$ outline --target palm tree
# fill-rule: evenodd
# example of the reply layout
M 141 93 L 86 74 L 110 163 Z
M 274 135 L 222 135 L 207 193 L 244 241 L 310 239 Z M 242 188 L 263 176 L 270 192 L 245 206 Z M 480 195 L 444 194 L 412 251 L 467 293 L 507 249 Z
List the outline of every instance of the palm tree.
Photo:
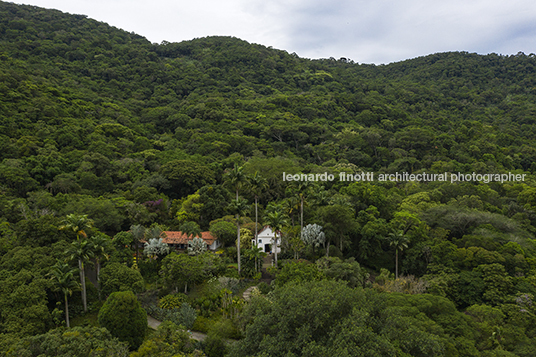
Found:
M 239 199 L 239 190 L 245 185 L 247 181 L 247 177 L 243 171 L 243 166 L 239 166 L 235 164 L 232 170 L 228 170 L 225 174 L 225 183 L 223 184 L 230 186 L 235 190 L 236 194 L 236 201 L 240 200 Z
M 310 182 L 308 181 L 301 181 L 298 183 L 297 190 L 297 194 L 299 198 L 300 202 L 300 238 L 302 238 L 303 234 L 303 214 L 304 202 L 305 198 L 309 195 Z
M 232 212 L 235 213 L 237 229 L 237 250 L 238 270 L 239 275 L 241 271 L 241 266 L 240 243 L 240 217 L 244 216 L 249 209 L 249 205 L 245 199 L 240 199 L 236 201 L 232 201 L 229 207 Z
M 262 248 L 259 248 L 255 246 L 245 251 L 244 255 L 247 255 L 247 257 L 256 259 L 255 260 L 255 272 L 259 272 L 260 265 L 258 262 L 265 254 Z
M 179 227 L 179 231 L 180 231 L 186 234 L 187 238 L 201 237 L 201 229 L 199 225 L 195 222 L 193 221 L 189 221 L 184 223 Z
M 282 205 L 269 205 L 264 219 L 265 224 L 270 226 L 274 233 L 274 240 L 275 264 L 277 268 L 277 264 L 277 232 L 282 230 L 283 226 L 287 225 L 288 221 L 286 216 L 283 211 Z
M 398 278 L 398 250 L 402 251 L 404 249 L 408 247 L 409 239 L 404 233 L 404 231 L 400 230 L 396 230 L 398 231 L 391 232 L 387 238 L 387 239 L 392 247 L 393 245 L 395 249 L 395 278 Z
M 87 234 L 86 230 L 93 228 L 94 220 L 89 219 L 87 215 L 82 215 L 70 214 L 63 220 L 63 224 L 58 228 L 61 230 L 71 230 L 76 233 L 78 245 L 81 246 L 80 237 L 87 238 Z M 82 298 L 84 306 L 84 311 L 87 311 L 86 289 L 85 284 L 85 280 L 84 261 L 79 259 L 80 276 L 82 287 Z M 88 243 L 86 240 L 84 245 L 85 247 Z
M 156 225 L 154 225 L 146 230 L 146 236 L 147 240 L 152 238 L 154 239 L 158 239 L 162 237 L 162 234 L 163 232 L 160 226 Z
M 268 184 L 267 180 L 263 177 L 259 175 L 257 170 L 253 175 L 249 177 L 250 189 L 254 196 L 255 200 L 255 247 L 258 247 L 258 199 L 260 195 L 264 190 L 268 188 Z M 257 258 L 255 258 L 255 263 L 257 267 Z
M 93 224 L 94 224 L 93 220 L 89 219 L 87 215 L 83 215 L 69 214 L 63 221 L 61 226 L 58 228 L 61 230 L 71 230 L 76 233 L 78 241 L 81 236 L 85 238 L 87 234 L 86 230 L 93 228 Z
M 108 253 L 111 248 L 111 241 L 109 237 L 102 233 L 99 233 L 89 238 L 89 241 L 91 246 L 92 254 L 95 260 L 96 271 L 97 281 L 100 288 L 100 268 L 102 259 L 108 260 L 110 256 Z
M 54 291 L 60 291 L 64 294 L 65 306 L 66 325 L 69 329 L 70 325 L 69 313 L 68 300 L 68 296 L 72 295 L 73 291 L 79 288 L 79 285 L 74 278 L 74 276 L 76 269 L 71 268 L 68 263 L 64 262 L 58 261 L 51 269 L 49 274 L 54 285 L 53 286 Z
M 78 260 L 79 265 L 81 288 L 82 286 L 82 299 L 85 313 L 87 310 L 87 299 L 85 281 L 85 276 L 84 263 L 89 261 L 93 256 L 91 244 L 88 240 L 78 240 L 73 242 L 66 252 L 70 260 Z
M 131 225 L 130 228 L 130 233 L 132 234 L 133 240 L 134 245 L 135 243 L 136 251 L 136 259 L 139 259 L 139 243 L 143 240 L 145 239 L 147 233 L 145 227 L 141 225 Z
M 311 182 L 307 181 L 301 181 L 296 183 L 293 185 L 288 187 L 287 192 L 286 192 L 289 197 L 288 202 L 289 200 L 289 207 L 291 211 L 299 207 L 300 211 L 300 229 L 303 230 L 303 221 L 304 203 L 306 199 L 310 195 L 311 187 Z M 301 232 L 300 235 L 301 238 Z
M 236 201 L 230 204 L 230 207 L 233 212 L 235 212 L 235 216 L 237 225 L 237 234 L 238 238 L 237 247 L 238 273 L 240 274 L 241 269 L 240 254 L 240 225 L 239 220 L 241 215 L 244 212 L 246 203 L 240 203 L 239 198 L 239 190 L 245 185 L 247 181 L 247 177 L 243 171 L 243 166 L 238 166 L 235 162 L 233 169 L 229 170 L 225 174 L 225 180 L 224 185 L 230 186 L 235 190 L 236 194 Z

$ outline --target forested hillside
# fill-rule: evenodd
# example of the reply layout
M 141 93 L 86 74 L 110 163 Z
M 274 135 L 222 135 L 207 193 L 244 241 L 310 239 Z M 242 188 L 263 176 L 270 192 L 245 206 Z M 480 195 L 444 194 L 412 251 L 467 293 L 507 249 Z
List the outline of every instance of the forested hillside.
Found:
M 0 305 L 0 348 L 6 350 L 23 338 L 34 342 L 12 350 L 54 339 L 64 321 L 64 293 L 52 284 L 51 272 L 80 266 L 72 248 L 86 239 L 101 239 L 100 253 L 88 253 L 87 266 L 93 270 L 102 263 L 105 278 L 113 280 L 112 263 L 123 267 L 130 280 L 100 290 L 88 282 L 89 314 L 98 312 L 107 296 L 117 291 L 158 291 L 159 298 L 221 277 L 259 279 L 257 257 L 248 240 L 254 236 L 256 207 L 259 226 L 270 224 L 283 232 L 276 279 L 249 304 L 240 302 L 235 314 L 203 304 L 192 290 L 187 300 L 205 320 L 221 315 L 219 328 L 229 322 L 235 335 L 211 337 L 205 347 L 185 344 L 174 352 L 217 354 L 210 347 L 228 337 L 242 339 L 228 350 L 231 355 L 296 356 L 346 355 L 383 356 L 533 356 L 536 349 L 536 308 L 532 305 L 536 290 L 536 161 L 536 55 L 520 53 L 514 56 L 480 55 L 463 52 L 441 53 L 381 66 L 355 63 L 345 58 L 312 60 L 231 37 L 208 37 L 177 43 L 152 44 L 143 37 L 82 16 L 0 1 Z M 211 230 L 224 244 L 222 256 L 201 255 L 199 277 L 191 281 L 173 269 L 190 255 L 180 253 L 144 255 L 136 247 L 137 238 L 134 227 L 198 232 Z M 339 181 L 339 172 L 351 174 L 442 173 L 526 175 L 524 181 L 489 182 Z M 330 336 L 315 331 L 313 320 L 285 321 L 276 318 L 280 312 L 312 303 L 306 291 L 317 292 L 319 306 L 339 297 L 340 312 L 317 317 Z M 312 182 L 283 181 L 283 173 L 332 174 L 335 180 Z M 117 357 L 122 353 L 108 331 L 95 329 L 87 334 L 96 347 L 117 346 Z M 239 259 L 234 214 L 240 214 L 246 228 L 239 276 L 236 267 Z M 73 318 L 88 316 L 75 286 L 71 314 Z M 302 226 L 320 224 L 326 239 L 303 237 Z M 77 226 L 69 217 L 85 217 L 85 225 Z M 293 343 L 292 333 L 303 334 L 299 343 Z M 415 340 L 405 342 L 403 334 L 414 334 Z M 400 331 L 387 325 L 395 320 Z M 370 338 L 357 337 L 366 330 Z

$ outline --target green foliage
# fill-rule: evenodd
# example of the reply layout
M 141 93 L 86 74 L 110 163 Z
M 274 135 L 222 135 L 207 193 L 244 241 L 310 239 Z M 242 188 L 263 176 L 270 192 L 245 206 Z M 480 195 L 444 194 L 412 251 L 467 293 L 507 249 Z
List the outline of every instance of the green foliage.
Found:
M 187 328 L 190 329 L 192 328 L 197 316 L 197 314 L 196 310 L 191 307 L 188 303 L 183 303 L 180 309 L 180 323 Z
M 170 190 L 165 192 L 174 199 L 176 196 L 181 197 L 194 192 L 203 186 L 214 183 L 214 174 L 212 170 L 206 166 L 189 160 L 174 160 L 164 164 L 160 169 L 160 173 L 170 182 Z
M 209 334 L 204 341 L 204 351 L 208 357 L 222 357 L 226 355 L 227 351 L 227 347 L 223 338 L 217 335 Z
M 325 278 L 324 274 L 316 265 L 309 262 L 298 262 L 290 261 L 285 264 L 277 273 L 275 283 L 279 287 L 291 282 L 296 283 L 311 281 L 316 281 L 321 280 Z
M 23 269 L 17 273 L 4 271 L 0 276 L 0 303 L 2 307 L 0 311 L 0 331 L 3 333 L 12 333 L 21 336 L 25 336 L 45 333 L 51 324 L 51 316 L 47 304 L 47 298 L 46 289 L 50 284 L 42 275 Z
M 266 282 L 262 281 L 257 286 L 257 287 L 261 293 L 265 295 L 269 293 L 272 290 L 270 286 Z
M 161 321 L 169 321 L 177 325 L 182 326 L 187 329 L 192 329 L 197 317 L 197 313 L 195 309 L 191 307 L 192 306 L 184 301 L 179 307 L 165 308 L 153 306 L 149 306 L 147 310 L 148 314 L 157 319 Z
M 453 303 L 446 298 L 429 295 L 415 295 L 378 293 L 373 290 L 351 289 L 342 282 L 320 281 L 294 285 L 288 285 L 275 290 L 269 301 L 262 297 L 256 299 L 244 310 L 244 315 L 251 319 L 247 326 L 244 339 L 232 346 L 230 355 L 258 355 L 285 356 L 289 351 L 295 354 L 318 355 L 360 355 L 367 356 L 386 355 L 427 355 L 441 356 L 456 354 L 478 356 L 480 351 L 475 348 L 475 340 L 484 341 L 478 333 L 473 330 L 473 322 L 471 317 L 457 311 Z
M 236 225 L 230 222 L 222 221 L 218 221 L 213 223 L 212 221 L 209 229 L 212 234 L 225 246 L 230 244 L 236 240 Z
M 351 286 L 362 286 L 365 267 L 375 272 L 386 269 L 407 274 L 395 280 L 382 273 L 375 281 L 389 291 L 420 291 L 427 284 L 427 291 L 449 299 L 461 310 L 479 305 L 501 310 L 506 317 L 496 331 L 478 325 L 486 342 L 459 335 L 446 342 L 429 321 L 416 321 L 410 313 L 394 312 L 391 330 L 359 323 L 367 318 L 357 314 L 333 330 L 329 344 L 310 344 L 294 354 L 325 355 L 364 355 L 374 350 L 379 355 L 492 355 L 513 353 L 530 357 L 535 334 L 526 314 L 512 301 L 521 294 L 536 294 L 534 275 L 536 268 L 536 192 L 532 175 L 536 170 L 534 106 L 535 56 L 521 53 L 514 56 L 440 53 L 382 66 L 361 65 L 344 59 L 307 60 L 292 54 L 229 37 L 211 37 L 176 43 L 152 44 L 144 38 L 78 15 L 0 2 L 0 282 L 0 333 L 43 334 L 51 325 L 50 310 L 58 296 L 45 276 L 74 240 L 82 248 L 86 236 L 96 236 L 100 230 L 113 237 L 114 250 L 98 249 L 96 267 L 110 255 L 110 262 L 132 265 L 134 246 L 142 237 L 125 232 L 131 227 L 155 224 L 176 231 L 183 222 L 195 221 L 203 231 L 208 229 L 228 247 L 236 240 L 236 222 L 227 205 L 239 194 L 254 202 L 259 217 L 289 238 L 281 254 L 298 258 L 303 248 L 291 228 L 300 225 L 303 201 L 303 226 L 315 222 L 324 226 L 327 251 L 308 249 L 307 256 L 314 260 L 324 254 L 331 258 L 309 267 L 289 264 L 277 281 L 317 280 L 319 274 Z M 159 270 L 167 291 L 190 287 L 224 272 L 229 262 L 205 253 L 191 260 L 173 254 L 152 264 L 137 262 L 146 277 L 154 281 Z M 378 182 L 379 174 L 420 173 L 511 173 L 527 176 L 523 182 Z M 334 174 L 337 179 L 308 187 L 282 180 L 282 173 Z M 255 276 L 257 254 L 241 244 L 241 274 Z M 138 289 L 139 276 L 125 271 L 127 278 L 113 277 L 110 290 Z M 337 180 L 340 173 L 375 172 L 375 181 L 354 182 Z M 385 239 L 392 232 L 401 232 L 411 242 L 391 245 Z M 80 248 L 71 267 L 84 262 L 89 255 Z M 244 217 L 241 226 L 254 230 L 253 219 Z M 230 267 L 225 274 L 238 277 L 237 268 Z M 230 247 L 228 256 L 233 260 L 238 254 Z M 75 293 L 73 311 L 80 306 Z M 268 335 L 265 344 L 277 344 Z
M 183 356 L 187 357 L 202 356 L 198 353 L 194 353 L 194 349 L 192 341 L 186 331 L 182 330 L 172 322 L 167 321 L 162 323 L 158 328 L 158 330 L 148 339 L 146 339 L 136 352 L 134 352 L 129 356 L 136 357 L 164 357 Z
M 136 350 L 143 343 L 147 328 L 147 314 L 140 304 L 133 292 L 129 291 L 113 292 L 108 298 L 100 310 L 98 316 L 98 321 L 100 326 L 105 328 L 110 331 L 111 335 L 117 338 L 121 341 L 128 343 L 130 350 Z
M 144 281 L 139 271 L 128 267 L 120 263 L 110 263 L 100 270 L 100 280 L 101 290 L 105 297 L 115 292 L 124 291 L 128 290 L 137 293 L 144 291 Z
M 73 269 L 66 263 L 59 261 L 52 267 L 50 274 L 53 285 L 52 289 L 56 291 L 60 291 L 64 296 L 65 302 L 65 310 L 66 326 L 70 327 L 68 304 L 68 298 L 73 292 L 81 286 L 76 282 L 74 275 L 75 273 L 75 269 Z
M 226 319 L 221 319 L 211 327 L 208 332 L 208 336 L 216 336 L 220 337 L 224 339 L 234 339 L 236 340 L 242 337 L 239 331 L 235 325 L 232 320 Z
M 208 333 L 208 332 L 214 324 L 214 321 L 209 318 L 202 316 L 198 316 L 195 321 L 193 326 L 193 330 L 198 331 L 204 333 Z
M 356 223 L 354 219 L 352 210 L 348 207 L 340 205 L 332 205 L 330 206 L 321 207 L 318 212 L 319 217 L 323 223 L 324 231 L 326 235 L 326 243 L 333 242 L 339 249 L 342 253 L 347 244 L 348 234 L 356 229 Z
M 107 329 L 94 327 L 77 327 L 69 329 L 62 328 L 51 330 L 44 334 L 28 337 L 11 342 L 9 346 L 2 346 L 0 341 L 0 345 L 4 356 L 74 356 L 107 357 L 123 357 L 128 355 L 128 345 L 113 337 Z
M 164 258 L 162 262 L 162 267 L 160 273 L 166 285 L 170 289 L 178 289 L 179 286 L 184 286 L 185 292 L 187 289 L 187 285 L 201 282 L 205 278 L 203 274 L 201 260 L 196 256 L 191 256 L 187 254 L 183 254 L 171 253 Z
M 324 257 L 316 261 L 319 270 L 329 279 L 346 281 L 349 287 L 365 287 L 366 282 L 369 277 L 369 273 L 356 262 L 354 258 L 351 258 L 345 261 L 335 257 L 330 257 L 328 258 Z
M 187 297 L 185 294 L 179 293 L 175 293 L 177 294 L 169 294 L 159 299 L 158 305 L 160 308 L 167 309 L 180 308 L 185 301 L 186 303 Z

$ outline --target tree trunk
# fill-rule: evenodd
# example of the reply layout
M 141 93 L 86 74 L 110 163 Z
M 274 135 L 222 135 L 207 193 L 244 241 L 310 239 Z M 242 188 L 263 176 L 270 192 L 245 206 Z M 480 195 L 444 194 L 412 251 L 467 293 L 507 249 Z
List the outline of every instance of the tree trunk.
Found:
M 259 248 L 258 247 L 258 198 L 259 197 L 255 196 L 255 249 Z M 255 271 L 258 271 L 257 255 L 256 257 L 255 255 Z
M 275 240 L 274 238 L 275 244 L 274 250 L 275 254 L 275 265 L 277 269 L 277 232 L 275 232 L 274 234 Z
M 240 231 L 239 214 L 236 215 L 237 223 L 237 238 L 238 236 L 237 245 L 237 253 L 238 269 L 238 273 L 240 277 L 241 270 L 241 266 L 240 247 Z M 239 200 L 238 189 L 237 187 L 236 194 L 236 198 L 237 204 Z
M 82 290 L 81 290 L 83 306 L 84 308 L 84 312 L 87 312 L 87 297 L 86 293 L 85 276 L 84 266 L 82 261 L 83 260 L 79 259 L 80 278 L 81 280 Z
M 100 278 L 100 263 L 99 259 L 96 259 L 96 267 L 97 281 L 98 293 L 99 301 L 101 301 L 101 295 Z
M 241 263 L 240 244 L 240 226 L 239 219 L 237 216 L 237 254 L 238 268 L 238 272 L 239 276 L 241 272 Z
M 69 310 L 68 307 L 68 298 L 67 293 L 64 294 L 65 298 L 65 306 L 66 320 L 66 324 L 67 328 L 70 328 Z
M 300 235 L 300 239 L 302 239 L 303 225 L 303 196 L 301 198 L 301 226 Z
M 398 279 L 398 249 L 396 249 L 395 252 L 395 278 Z
M 185 288 L 184 293 L 187 294 L 187 282 L 185 282 Z

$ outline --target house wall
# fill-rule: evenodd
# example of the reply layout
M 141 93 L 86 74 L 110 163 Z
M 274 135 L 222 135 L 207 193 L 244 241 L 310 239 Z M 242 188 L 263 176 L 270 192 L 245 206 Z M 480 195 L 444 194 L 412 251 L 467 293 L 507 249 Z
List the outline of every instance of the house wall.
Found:
M 271 228 L 269 227 L 265 227 L 258 235 L 258 248 L 262 249 L 262 251 L 266 253 L 270 253 L 270 248 L 273 244 L 274 234 Z M 279 233 L 278 235 L 278 243 L 277 254 L 281 253 L 281 237 Z M 255 246 L 255 239 L 253 239 L 252 242 L 252 246 Z M 272 250 L 271 249 L 272 253 L 274 252 L 273 248 Z M 266 246 L 270 244 L 270 247 Z
M 219 241 L 217 240 L 215 240 L 212 244 L 208 246 L 208 249 L 214 251 L 218 249 L 221 245 Z

